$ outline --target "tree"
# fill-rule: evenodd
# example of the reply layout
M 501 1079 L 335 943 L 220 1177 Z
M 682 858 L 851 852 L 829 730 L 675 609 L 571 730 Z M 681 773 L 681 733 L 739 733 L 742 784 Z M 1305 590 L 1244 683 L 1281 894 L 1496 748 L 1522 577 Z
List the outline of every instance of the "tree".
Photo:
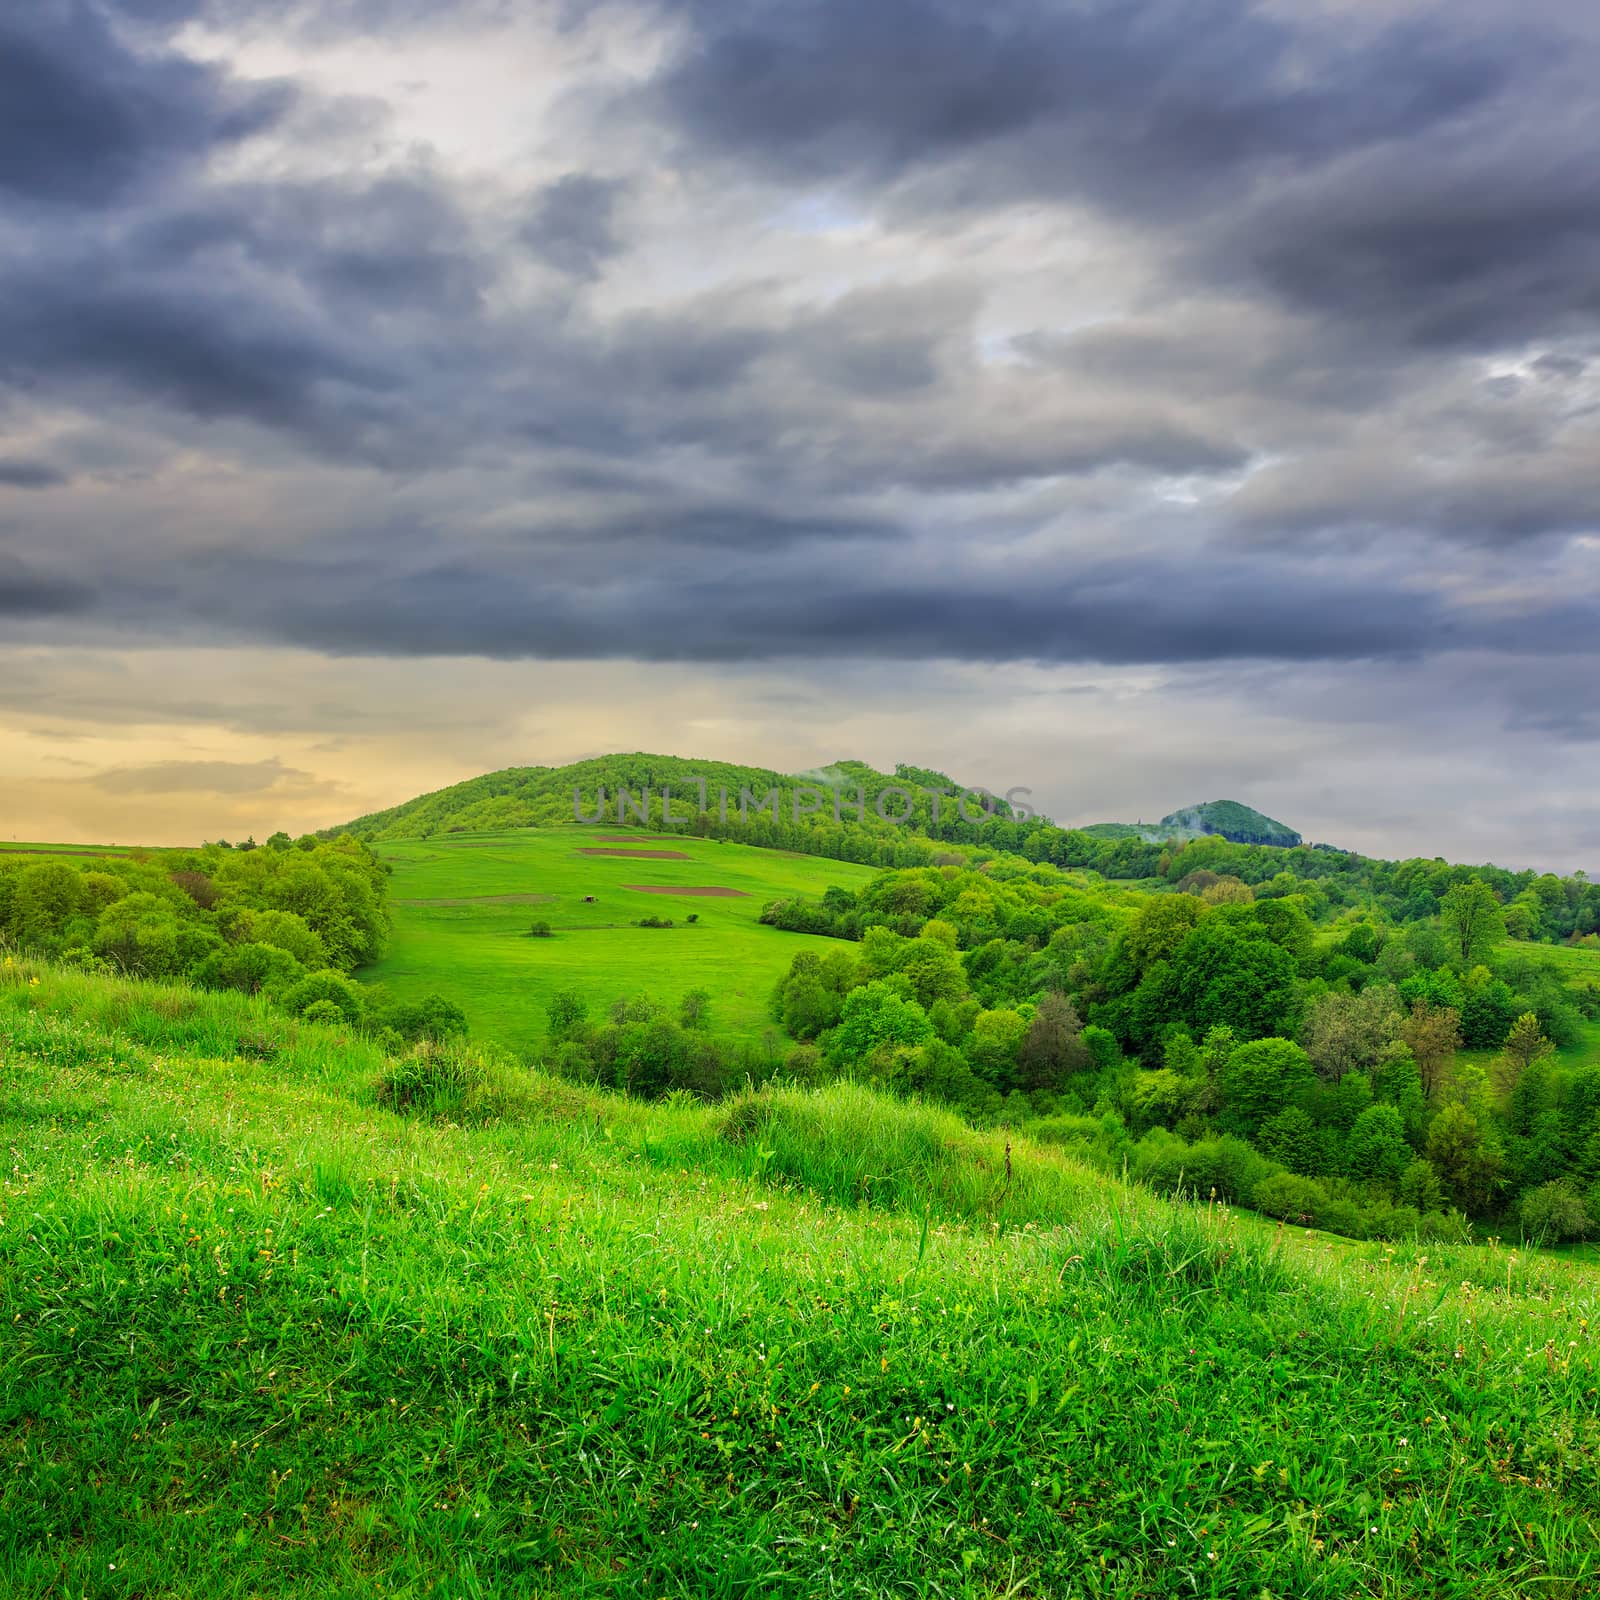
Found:
M 1506 1036 L 1500 1060 L 1503 1089 L 1509 1089 L 1515 1086 L 1533 1064 L 1546 1058 L 1554 1052 L 1555 1046 L 1543 1033 L 1537 1016 L 1529 1011 L 1519 1015 Z
M 1443 1108 L 1430 1126 L 1426 1143 L 1426 1155 L 1450 1199 L 1465 1212 L 1476 1213 L 1486 1209 L 1500 1184 L 1502 1168 L 1499 1152 L 1488 1143 L 1478 1119 L 1463 1105 L 1452 1101 Z
M 831 1059 L 846 1066 L 866 1065 L 878 1049 L 886 1045 L 916 1045 L 926 1042 L 934 1033 L 924 1008 L 885 980 L 876 980 L 845 995 L 839 1022 L 827 1041 Z
M 250 994 L 285 988 L 304 976 L 304 968 L 290 953 L 278 946 L 261 943 L 250 942 L 226 946 L 215 951 L 194 970 L 193 979 L 204 987 L 222 989 L 231 988 Z
M 440 1042 L 453 1037 L 464 1037 L 469 1030 L 465 1014 L 457 1004 L 436 993 L 429 993 L 420 1000 L 392 1006 L 384 1015 L 383 1022 L 407 1040 L 413 1042 L 425 1039 Z
M 329 1000 L 337 1004 L 348 1023 L 360 1022 L 363 1007 L 361 993 L 354 983 L 336 969 L 325 969 L 308 975 L 293 986 L 284 996 L 284 1006 L 293 1014 L 302 1015 L 309 1006 L 318 1000 Z
M 586 1030 L 588 1014 L 588 1002 L 581 990 L 565 989 L 556 992 L 549 1001 L 548 1012 L 549 1034 L 553 1042 L 560 1043 L 580 1037 Z
M 1594 1225 L 1584 1201 L 1568 1183 L 1559 1180 L 1546 1183 L 1524 1194 L 1520 1207 L 1520 1221 L 1525 1238 L 1541 1244 L 1560 1242 L 1583 1237 L 1591 1231 Z
M 1453 886 L 1440 902 L 1440 923 L 1453 960 L 1465 971 L 1482 960 L 1505 935 L 1504 918 L 1498 901 L 1492 889 L 1480 879 L 1474 878 Z
M 1322 1142 L 1318 1130 L 1308 1113 L 1297 1106 L 1289 1106 L 1268 1120 L 1260 1129 L 1256 1142 L 1263 1152 L 1299 1176 L 1318 1176 L 1322 1167 Z
M 247 911 L 230 931 L 230 937 L 273 946 L 288 953 L 303 967 L 309 970 L 324 970 L 329 964 L 324 941 L 296 913 L 280 910 Z
M 1458 1014 L 1453 1008 L 1436 1006 L 1425 1000 L 1416 1000 L 1409 1015 L 1401 1023 L 1401 1036 L 1416 1063 L 1425 1093 L 1431 1100 L 1442 1085 L 1461 1045 Z
M 707 990 L 696 988 L 685 993 L 680 1000 L 680 1023 L 686 1030 L 703 1031 L 709 1027 L 710 1019 L 711 997 Z
M 1389 1184 L 1397 1181 L 1413 1159 L 1413 1153 L 1406 1140 L 1404 1124 L 1399 1111 L 1391 1105 L 1375 1104 L 1362 1111 L 1353 1124 L 1345 1142 L 1346 1167 L 1351 1177 Z
M 1070 999 L 1057 991 L 1050 991 L 1042 997 L 1024 1036 L 1018 1054 L 1018 1086 L 1026 1090 L 1058 1088 L 1064 1079 L 1087 1066 L 1090 1057 L 1082 1041 L 1082 1023 Z
M 1250 937 L 1248 929 L 1225 922 L 1220 912 L 1198 925 L 1172 956 L 1169 971 L 1157 966 L 1150 979 L 1151 994 L 1146 997 L 1143 985 L 1138 997 L 1150 1017 L 1184 1021 L 1201 1034 L 1215 1024 L 1227 1024 L 1243 1037 L 1260 1038 L 1286 1035 L 1297 1019 L 1299 992 L 1296 961 L 1288 950 L 1264 936 Z
M 1207 908 L 1200 899 L 1183 894 L 1154 897 L 1130 922 L 1122 938 L 1122 947 L 1137 973 L 1141 974 L 1156 962 L 1169 956 L 1200 922 Z
M 941 999 L 957 1000 L 967 991 L 967 977 L 956 951 L 942 940 L 924 935 L 908 942 L 899 969 L 908 979 L 918 1002 L 926 1008 Z
M 817 969 L 801 970 L 787 980 L 783 988 L 780 1019 L 787 1031 L 799 1040 L 813 1039 L 836 1024 L 841 1014 L 842 996 L 826 985 Z
M 1372 984 L 1357 994 L 1330 992 L 1317 996 L 1308 1004 L 1300 1038 L 1320 1077 L 1336 1083 L 1351 1071 L 1373 1069 L 1401 1028 L 1402 1012 L 1398 992 L 1387 984 Z
M 1223 1109 L 1230 1124 L 1247 1137 L 1255 1134 L 1262 1124 L 1289 1105 L 1296 1095 L 1316 1080 L 1309 1057 L 1301 1047 L 1284 1038 L 1265 1038 L 1241 1046 L 1233 1052 L 1224 1068 L 1221 1083 Z
M 1444 1204 L 1444 1193 L 1437 1173 L 1430 1162 L 1422 1158 L 1416 1158 L 1409 1162 L 1402 1172 L 1397 1185 L 1397 1198 L 1399 1203 L 1410 1206 L 1423 1216 L 1440 1211 Z
M 1013 1087 L 1020 1048 L 1029 1026 L 1028 1020 L 1017 1012 L 1006 1008 L 981 1011 L 974 1022 L 969 1056 L 974 1070 L 987 1081 L 1004 1091 Z
M 97 954 L 128 972 L 148 977 L 168 976 L 178 971 L 183 964 L 180 954 L 181 929 L 179 919 L 172 906 L 151 892 L 139 891 L 111 904 L 101 913 L 92 942 Z
M 53 949 L 68 920 L 79 908 L 80 872 L 62 862 L 31 863 L 18 874 L 10 904 L 8 932 L 25 949 Z

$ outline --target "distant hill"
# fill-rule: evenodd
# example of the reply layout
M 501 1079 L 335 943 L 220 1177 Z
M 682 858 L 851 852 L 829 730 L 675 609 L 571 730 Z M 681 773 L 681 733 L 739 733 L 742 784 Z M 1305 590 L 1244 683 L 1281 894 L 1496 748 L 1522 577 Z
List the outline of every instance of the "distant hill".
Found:
M 1110 822 L 1090 824 L 1077 831 L 1102 840 L 1135 839 L 1153 843 L 1218 836 L 1234 843 L 1289 847 L 1299 846 L 1303 836 L 1286 825 L 1238 801 L 1218 800 L 1185 807 L 1171 813 L 1155 824 Z
M 1159 826 L 1167 837 L 1190 837 L 1219 834 L 1230 842 L 1294 847 L 1302 843 L 1301 835 L 1286 825 L 1242 803 L 1229 800 L 1216 800 L 1184 808 L 1163 817 Z
M 965 786 L 942 772 L 901 763 L 890 774 L 850 758 L 797 774 L 723 762 L 639 753 L 605 755 L 562 767 L 530 766 L 489 773 L 351 821 L 346 829 L 368 839 L 396 839 L 572 822 L 574 790 L 592 807 L 604 788 L 612 821 L 619 789 L 636 796 L 648 788 L 658 800 L 663 786 L 672 788 L 677 814 L 687 824 L 687 802 L 698 797 L 698 780 L 705 780 L 710 808 L 718 809 L 718 788 L 726 790 L 732 810 L 744 788 L 757 800 L 775 787 L 782 791 L 790 826 L 778 837 L 751 837 L 755 841 L 811 850 L 821 843 L 818 834 L 841 832 L 827 810 L 796 825 L 789 810 L 793 791 L 803 785 L 866 793 L 867 813 L 858 822 L 845 806 L 843 830 L 882 839 L 905 835 L 873 813 L 872 799 L 894 788 L 910 791 L 914 799 L 910 830 L 939 839 L 1020 850 L 1028 833 L 1051 827 L 1047 818 L 984 827 L 965 824 L 953 798 L 942 803 L 939 823 L 933 817 L 931 792 L 957 793 Z M 1073 830 L 1095 841 L 1160 844 L 1218 835 L 1233 843 L 1291 847 L 1303 842 L 1298 832 L 1238 801 L 1218 800 L 1182 808 L 1153 823 L 1101 822 Z M 843 854 L 835 838 L 820 853 Z M 998 815 L 1008 817 L 1009 809 L 1001 802 Z
M 590 814 L 604 790 L 610 819 L 616 820 L 617 796 L 622 789 L 636 798 L 649 789 L 653 802 L 652 821 L 659 821 L 662 788 L 672 789 L 675 813 L 685 825 L 703 779 L 710 810 L 719 811 L 719 790 L 727 791 L 729 812 L 737 812 L 741 790 L 749 790 L 755 806 L 772 789 L 780 790 L 784 816 L 794 833 L 793 793 L 805 787 L 842 790 L 844 827 L 881 838 L 901 837 L 904 831 L 874 814 L 875 798 L 895 789 L 912 795 L 911 830 L 963 842 L 978 842 L 981 828 L 963 824 L 954 798 L 941 804 L 944 827 L 933 829 L 931 790 L 954 794 L 964 786 L 944 773 L 900 764 L 889 774 L 860 761 L 845 759 L 799 774 L 709 760 L 638 753 L 608 755 L 560 767 L 535 766 L 506 769 L 477 777 L 352 821 L 342 829 L 370 839 L 395 839 L 557 824 L 574 821 L 574 791 Z M 828 827 L 840 832 L 826 802 L 820 814 L 802 818 L 806 835 Z M 859 789 L 866 797 L 865 816 L 856 821 L 848 798 Z M 898 794 L 885 803 L 891 815 L 905 803 Z M 785 837 L 780 842 L 795 848 L 805 840 Z M 999 802 L 998 815 L 1009 816 L 1009 808 Z

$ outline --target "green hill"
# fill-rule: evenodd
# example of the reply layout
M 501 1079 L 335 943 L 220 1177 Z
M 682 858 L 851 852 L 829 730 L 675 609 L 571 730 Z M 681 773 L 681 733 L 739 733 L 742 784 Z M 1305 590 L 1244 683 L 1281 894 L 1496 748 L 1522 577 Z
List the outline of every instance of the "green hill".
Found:
M 1291 847 L 1301 844 L 1301 835 L 1284 824 L 1236 801 L 1218 800 L 1182 808 L 1162 818 L 1158 828 L 1172 837 L 1193 837 L 1218 834 L 1231 842 Z
M 94 977 L 13 958 L 0 963 L 0 1132 L 10 1156 L 0 1204 L 0 1591 L 15 1600 L 86 1594 L 215 1597 L 810 1595 L 832 1573 L 858 1595 L 1331 1596 L 1430 1594 L 1491 1600 L 1591 1594 L 1600 1555 L 1596 1273 L 1537 1251 L 1358 1246 L 1129 1190 L 1021 1134 L 974 1133 L 950 1115 L 846 1085 L 747 1094 L 727 1105 L 641 1104 L 449 1049 L 391 1058 L 369 1040 L 280 1016 L 259 999 Z
M 753 809 L 773 790 L 780 792 L 779 822 L 797 831 L 834 825 L 832 803 L 801 793 L 799 806 L 815 808 L 795 819 L 796 794 L 804 788 L 841 791 L 840 815 L 852 828 L 878 839 L 892 838 L 905 827 L 928 834 L 935 818 L 931 790 L 942 788 L 953 796 L 962 786 L 942 772 L 902 765 L 888 774 L 857 760 L 843 760 L 800 774 L 702 759 L 630 753 L 604 756 L 562 766 L 511 768 L 477 777 L 353 821 L 327 833 L 351 832 L 368 839 L 424 838 L 447 832 L 478 832 L 549 825 L 593 818 L 603 792 L 610 818 L 617 821 L 619 792 L 626 790 L 635 802 L 648 791 L 652 798 L 651 823 L 661 821 L 661 793 L 671 790 L 673 814 L 683 826 L 692 822 L 703 795 L 714 817 L 726 810 L 735 822 L 746 790 Z M 879 816 L 875 800 L 893 789 L 909 795 L 913 811 L 903 826 Z M 956 837 L 963 820 L 955 798 L 939 805 L 947 837 Z M 886 815 L 896 818 L 906 802 L 897 795 L 884 803 Z M 862 816 L 848 802 L 856 790 L 866 796 Z M 966 836 L 977 840 L 981 822 L 966 826 Z M 996 813 L 1007 817 L 1010 808 L 1000 801 Z M 631 807 L 621 820 L 636 818 Z M 979 816 L 974 804 L 967 815 Z
M 1302 836 L 1291 828 L 1238 801 L 1218 800 L 1181 808 L 1154 824 L 1105 822 L 1087 825 L 1078 831 L 1092 838 L 1110 841 L 1139 839 L 1152 844 L 1220 836 L 1231 843 L 1291 848 L 1302 844 Z

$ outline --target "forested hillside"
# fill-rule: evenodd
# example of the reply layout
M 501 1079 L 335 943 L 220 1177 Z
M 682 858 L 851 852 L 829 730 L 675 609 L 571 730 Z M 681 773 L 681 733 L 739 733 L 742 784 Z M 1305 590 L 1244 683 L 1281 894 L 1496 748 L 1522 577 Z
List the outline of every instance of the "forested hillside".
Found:
M 343 829 L 369 842 L 572 822 L 575 790 L 590 817 L 603 789 L 614 821 L 619 791 L 653 793 L 652 821 L 660 821 L 659 795 L 670 787 L 678 824 L 697 834 L 887 867 L 924 867 L 940 862 L 942 845 L 967 846 L 983 855 L 1005 855 L 1113 879 L 1202 890 L 1222 879 L 1236 880 L 1267 896 L 1304 893 L 1313 919 L 1344 908 L 1363 908 L 1405 922 L 1433 918 L 1450 887 L 1473 877 L 1490 885 L 1503 908 L 1513 937 L 1557 941 L 1600 930 L 1600 886 L 1578 872 L 1569 877 L 1482 865 L 1451 865 L 1436 857 L 1386 861 L 1332 848 L 1235 843 L 1217 835 L 1166 841 L 1149 839 L 1132 824 L 1095 825 L 1094 831 L 1059 827 L 1042 816 L 1019 816 L 1001 798 L 989 818 L 946 799 L 934 821 L 931 788 L 957 792 L 962 786 L 942 773 L 903 764 L 886 774 L 854 761 L 836 762 L 822 773 L 784 775 L 768 769 L 632 753 L 563 766 L 505 769 L 355 820 Z M 836 822 L 831 805 L 795 819 L 791 799 L 799 785 L 828 783 L 869 796 L 863 817 L 844 805 Z M 896 786 L 911 794 L 914 814 L 902 827 L 877 817 L 870 797 Z M 738 814 L 741 789 L 758 801 L 775 788 L 783 797 L 775 818 L 770 809 Z M 1221 823 L 1250 821 L 1280 830 L 1283 826 L 1243 806 L 1218 815 Z M 700 811 L 697 778 L 707 782 L 709 810 Z M 720 786 L 730 797 L 725 818 L 716 802 Z
M 1465 1220 L 1552 1237 L 1589 1236 L 1600 1221 L 1600 940 L 1557 951 L 1505 939 L 1507 915 L 1489 884 L 1468 876 L 1445 891 L 1432 916 L 1400 924 L 1374 909 L 1333 914 L 1318 885 L 1275 880 L 1255 893 L 1238 879 L 1192 874 L 1186 891 L 1131 897 L 1014 862 L 989 860 L 975 870 L 950 867 L 884 873 L 861 891 L 773 902 L 763 915 L 775 925 L 840 939 L 837 955 L 800 952 L 773 997 L 773 1013 L 802 1043 L 788 1064 L 799 1078 L 849 1075 L 956 1104 L 975 1120 L 1025 1124 L 1164 1188 L 1196 1186 L 1272 1213 L 1359 1234 L 1465 1233 Z

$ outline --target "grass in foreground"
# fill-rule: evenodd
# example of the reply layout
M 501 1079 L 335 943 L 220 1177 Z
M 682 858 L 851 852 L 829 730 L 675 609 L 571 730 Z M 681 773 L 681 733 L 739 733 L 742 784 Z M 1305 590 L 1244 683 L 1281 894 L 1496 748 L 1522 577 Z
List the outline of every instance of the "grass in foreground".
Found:
M 635 1105 L 539 1078 L 492 1083 L 498 1119 L 467 1127 L 397 1116 L 373 1104 L 384 1062 L 362 1043 L 274 1019 L 246 1002 L 13 966 L 0 979 L 0 1119 L 9 1154 L 0 1200 L 0 1591 L 9 1596 L 531 1595 L 1578 1596 L 1595 1592 L 1600 1471 L 1593 1272 L 1539 1255 L 1334 1246 L 1130 1193 L 1026 1143 L 976 1135 L 946 1115 L 850 1089 L 769 1093 L 720 1108 Z

